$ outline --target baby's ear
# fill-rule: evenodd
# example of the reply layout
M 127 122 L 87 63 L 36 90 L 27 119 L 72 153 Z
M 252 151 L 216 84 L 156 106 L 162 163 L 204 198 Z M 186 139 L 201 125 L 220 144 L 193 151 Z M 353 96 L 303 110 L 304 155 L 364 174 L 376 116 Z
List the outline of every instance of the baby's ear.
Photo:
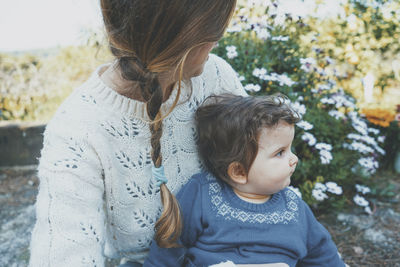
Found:
M 227 172 L 229 176 L 233 182 L 238 184 L 243 185 L 247 183 L 247 174 L 245 169 L 241 163 L 237 162 L 233 162 L 229 164 Z

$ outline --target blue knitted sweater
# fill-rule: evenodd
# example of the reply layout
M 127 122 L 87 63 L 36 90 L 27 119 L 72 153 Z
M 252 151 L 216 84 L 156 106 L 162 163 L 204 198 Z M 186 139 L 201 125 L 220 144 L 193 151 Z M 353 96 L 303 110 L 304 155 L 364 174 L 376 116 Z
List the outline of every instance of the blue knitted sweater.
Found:
M 294 192 L 287 188 L 275 194 L 266 202 L 262 204 L 255 204 L 244 201 L 235 194 L 230 186 L 207 173 L 201 173 L 192 177 L 177 195 L 181 208 L 184 226 L 180 241 L 183 246 L 180 248 L 164 249 L 157 247 L 156 242 L 152 242 L 150 253 L 143 267 L 156 266 L 207 266 L 229 260 L 237 264 L 286 263 L 290 266 L 325 266 L 329 267 L 344 266 L 343 261 L 338 257 L 337 249 L 328 232 L 316 219 L 307 204 L 300 199 Z

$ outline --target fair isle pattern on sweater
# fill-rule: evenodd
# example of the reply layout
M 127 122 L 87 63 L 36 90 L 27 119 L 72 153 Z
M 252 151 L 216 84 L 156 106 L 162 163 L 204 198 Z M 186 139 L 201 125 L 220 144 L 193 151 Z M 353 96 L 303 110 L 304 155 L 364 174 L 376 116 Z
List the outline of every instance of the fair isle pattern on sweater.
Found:
M 38 172 L 40 183 L 36 206 L 37 221 L 32 233 L 30 266 L 104 266 L 105 258 L 118 258 L 125 257 L 134 261 L 143 261 L 148 252 L 148 248 L 154 233 L 154 225 L 161 211 L 159 190 L 152 178 L 151 171 L 149 122 L 144 103 L 122 96 L 104 84 L 100 76 L 106 65 L 101 65 L 86 82 L 76 89 L 62 104 L 46 128 Z M 160 142 L 168 188 L 175 194 L 192 175 L 200 171 L 202 165 L 197 155 L 195 140 L 196 136 L 193 115 L 200 103 L 211 94 L 231 93 L 246 95 L 233 69 L 223 59 L 211 54 L 203 72 L 200 76 L 192 78 L 190 83 L 183 84 L 178 104 L 163 121 L 163 132 Z M 178 90 L 173 90 L 170 97 L 161 107 L 162 114 L 168 114 Z
M 209 184 L 209 193 L 211 201 L 213 205 L 212 209 L 217 213 L 217 216 L 222 216 L 226 220 L 237 220 L 241 222 L 255 223 L 278 224 L 287 224 L 291 222 L 297 222 L 299 215 L 299 199 L 294 192 L 290 190 L 286 190 L 284 193 L 286 198 L 286 206 L 287 210 L 280 210 L 269 212 L 264 212 L 260 213 L 251 211 L 247 211 L 237 208 L 233 207 L 229 202 L 225 200 L 222 193 L 222 189 L 220 185 L 211 174 L 208 174 L 208 180 L 215 180 Z

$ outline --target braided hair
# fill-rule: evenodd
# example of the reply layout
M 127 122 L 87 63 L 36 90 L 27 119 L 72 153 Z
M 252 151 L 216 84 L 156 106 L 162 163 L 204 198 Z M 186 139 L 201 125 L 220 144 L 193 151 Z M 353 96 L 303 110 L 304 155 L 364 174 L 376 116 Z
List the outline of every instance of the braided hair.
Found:
M 160 110 L 164 97 L 164 91 L 159 82 L 160 74 L 171 70 L 174 76 L 178 72 L 178 93 L 171 110 L 175 107 L 178 100 L 183 74 L 183 67 L 187 56 L 194 47 L 204 43 L 217 41 L 223 34 L 233 13 L 237 0 L 205 0 L 201 1 L 191 0 L 101 0 L 101 8 L 112 54 L 116 57 L 123 78 L 128 81 L 133 81 L 137 84 L 142 98 L 146 103 L 146 109 L 150 122 L 149 126 L 151 135 L 151 158 L 155 168 L 162 167 L 162 160 L 160 139 L 162 135 L 164 114 Z M 182 228 L 182 223 L 178 203 L 174 196 L 164 182 L 160 187 L 161 200 L 164 210 L 155 225 L 155 240 L 160 247 L 176 247 Z

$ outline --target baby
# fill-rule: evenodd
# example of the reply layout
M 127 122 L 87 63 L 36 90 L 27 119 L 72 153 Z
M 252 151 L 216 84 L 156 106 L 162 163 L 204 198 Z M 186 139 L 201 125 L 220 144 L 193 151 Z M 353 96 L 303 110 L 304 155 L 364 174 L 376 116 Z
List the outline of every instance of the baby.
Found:
M 208 266 L 226 261 L 232 266 L 325 266 L 329 267 L 346 266 L 337 253 L 337 249 L 328 232 L 316 219 L 306 203 L 288 188 L 291 176 L 295 170 L 299 158 L 291 150 L 295 130 L 294 125 L 300 119 L 286 102 L 284 97 L 278 95 L 261 97 L 224 95 L 211 97 L 197 110 L 195 118 L 198 135 L 198 152 L 204 163 L 206 171 L 193 176 L 176 196 L 180 204 L 183 222 L 183 228 L 180 242 L 181 248 L 161 248 L 153 241 L 149 256 L 144 266 Z

